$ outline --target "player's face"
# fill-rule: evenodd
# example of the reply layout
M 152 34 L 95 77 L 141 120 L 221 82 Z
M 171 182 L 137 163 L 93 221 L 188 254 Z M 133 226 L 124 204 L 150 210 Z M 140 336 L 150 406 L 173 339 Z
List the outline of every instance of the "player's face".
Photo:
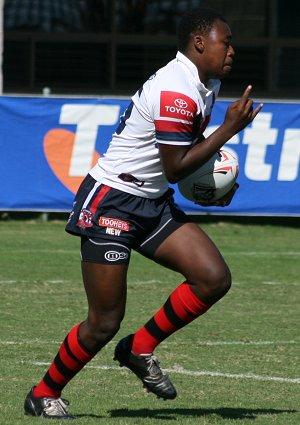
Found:
M 231 44 L 231 32 L 228 24 L 220 20 L 216 20 L 212 29 L 208 35 L 203 37 L 204 49 L 201 64 L 201 70 L 205 81 L 210 78 L 224 78 L 231 70 L 234 54 L 234 50 Z

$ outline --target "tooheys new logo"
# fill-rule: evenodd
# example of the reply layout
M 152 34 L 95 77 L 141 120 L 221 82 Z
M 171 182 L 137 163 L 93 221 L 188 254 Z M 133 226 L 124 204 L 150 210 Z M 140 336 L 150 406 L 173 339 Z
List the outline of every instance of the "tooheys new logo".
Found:
M 193 99 L 181 93 L 169 91 L 162 91 L 160 101 L 160 117 L 168 117 L 183 120 L 189 120 L 196 116 L 197 106 Z
M 113 218 L 101 216 L 99 219 L 99 226 L 109 227 L 122 230 L 127 232 L 130 230 L 130 226 L 128 222 L 115 218 Z

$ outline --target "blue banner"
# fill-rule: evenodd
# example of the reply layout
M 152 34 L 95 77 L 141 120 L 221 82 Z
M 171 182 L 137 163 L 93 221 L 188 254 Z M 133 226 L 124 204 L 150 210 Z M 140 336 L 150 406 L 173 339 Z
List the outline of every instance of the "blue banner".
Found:
M 1 163 L 0 210 L 9 211 L 69 211 L 79 184 L 90 168 L 106 150 L 112 134 L 128 104 L 130 99 L 103 98 L 9 97 L 4 95 L 0 100 L 0 147 Z M 226 149 L 231 149 L 239 157 L 240 171 L 238 180 L 240 187 L 230 206 L 225 208 L 212 207 L 203 208 L 183 198 L 175 187 L 175 200 L 187 212 L 193 214 L 204 214 L 265 215 L 300 216 L 300 188 L 299 173 L 300 151 L 300 103 L 264 102 L 263 109 L 250 126 L 230 140 L 226 145 Z M 211 122 L 206 132 L 206 136 L 223 122 L 225 112 L 231 102 L 218 101 L 215 106 Z

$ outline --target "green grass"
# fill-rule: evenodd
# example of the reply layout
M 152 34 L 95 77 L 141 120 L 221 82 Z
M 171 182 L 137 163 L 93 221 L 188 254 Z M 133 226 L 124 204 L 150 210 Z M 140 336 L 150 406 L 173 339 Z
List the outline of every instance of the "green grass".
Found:
M 71 401 L 70 412 L 80 416 L 73 424 L 150 425 L 178 423 L 184 425 L 236 424 L 241 425 L 252 424 L 300 425 L 300 376 L 299 353 L 300 245 L 299 230 L 295 227 L 276 225 L 245 224 L 221 222 L 206 223 L 202 226 L 217 244 L 232 269 L 234 283 L 230 292 L 204 316 L 173 335 L 157 348 L 156 352 L 178 390 L 178 399 L 171 401 L 162 401 L 143 391 L 140 383 L 128 370 L 117 368 L 112 359 L 114 347 L 119 338 L 137 329 L 158 309 L 174 287 L 182 281 L 181 276 L 160 267 L 134 253 L 128 279 L 128 297 L 127 312 L 119 333 L 65 389 L 64 396 Z M 0 222 L 1 245 L 0 249 L 1 329 L 0 349 L 1 355 L 1 374 L 0 425 L 38 424 L 40 419 L 23 416 L 23 403 L 26 393 L 43 375 L 69 329 L 85 317 L 86 303 L 80 275 L 79 240 L 66 234 L 63 229 L 65 223 L 61 221 L 42 222 L 38 220 L 12 221 Z

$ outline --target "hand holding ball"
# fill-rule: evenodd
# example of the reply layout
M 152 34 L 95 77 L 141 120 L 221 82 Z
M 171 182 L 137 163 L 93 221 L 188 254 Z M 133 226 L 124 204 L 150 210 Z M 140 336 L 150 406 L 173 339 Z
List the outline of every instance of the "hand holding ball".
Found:
M 185 198 L 196 203 L 207 202 L 215 202 L 227 194 L 233 187 L 236 182 L 238 176 L 239 170 L 238 160 L 229 151 L 223 150 L 219 150 L 202 166 L 192 174 L 181 180 L 178 184 L 179 191 Z

